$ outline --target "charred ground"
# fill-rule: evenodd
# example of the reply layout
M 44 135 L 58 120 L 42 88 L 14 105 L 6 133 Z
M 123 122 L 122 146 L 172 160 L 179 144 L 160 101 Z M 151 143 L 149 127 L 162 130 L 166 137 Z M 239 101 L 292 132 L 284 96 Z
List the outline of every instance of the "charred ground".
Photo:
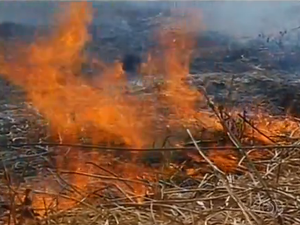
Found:
M 170 152 L 150 152 L 136 157 L 136 153 L 128 152 L 102 153 L 84 150 L 75 147 L 71 149 L 87 153 L 82 156 L 66 147 L 28 146 L 15 146 L 3 147 L 1 154 L 5 167 L 1 165 L 3 173 L 1 175 L 13 186 L 22 181 L 27 185 L 27 180 L 36 180 L 35 175 L 42 174 L 52 175 L 57 172 L 57 179 L 66 183 L 70 187 L 59 194 L 68 196 L 70 192 L 80 192 L 84 187 L 72 186 L 71 182 L 80 183 L 74 178 L 62 178 L 65 174 L 79 173 L 76 167 L 83 167 L 96 156 L 99 165 L 92 169 L 95 183 L 102 178 L 101 188 L 97 190 L 90 186 L 92 193 L 83 193 L 87 195 L 84 207 L 92 204 L 96 209 L 85 209 L 91 214 L 86 216 L 83 211 L 69 210 L 70 218 L 62 212 L 47 216 L 42 216 L 41 222 L 56 220 L 62 223 L 75 220 L 78 224 L 91 219 L 116 223 L 120 220 L 125 224 L 131 224 L 143 221 L 151 224 L 159 220 L 162 224 L 166 221 L 182 224 L 202 224 L 205 220 L 209 221 L 216 212 L 215 220 L 224 222 L 226 216 L 221 214 L 221 210 L 228 210 L 228 224 L 236 222 L 234 217 L 244 218 L 239 222 L 258 224 L 263 220 L 276 225 L 286 216 L 288 224 L 296 224 L 298 220 L 297 181 L 291 180 L 287 185 L 284 178 L 281 185 L 292 186 L 288 201 L 284 202 L 286 208 L 283 209 L 282 200 L 287 193 L 276 194 L 273 189 L 282 190 L 273 186 L 278 182 L 280 170 L 276 175 L 269 171 L 268 167 L 278 168 L 282 158 L 288 160 L 299 151 L 295 148 L 290 151 L 282 150 L 279 146 L 275 151 L 259 148 L 252 152 L 247 152 L 253 160 L 258 159 L 255 170 L 265 172 L 264 179 L 271 182 L 272 198 L 276 200 L 276 204 L 271 203 L 265 207 L 279 206 L 280 210 L 269 209 L 262 213 L 261 202 L 251 202 L 252 198 L 244 194 L 249 192 L 247 183 L 252 182 L 254 172 L 246 162 L 239 163 L 242 157 L 233 149 L 231 140 L 224 131 L 211 133 L 202 131 L 200 136 L 193 132 L 203 149 L 214 146 L 215 150 L 208 149 L 206 153 L 217 166 L 234 180 L 232 187 L 237 194 L 227 194 L 229 185 L 215 174 L 220 173 L 209 166 L 206 160 L 199 156 L 199 152 L 190 141 L 191 137 L 184 131 L 174 132 L 184 140 L 184 146 L 190 148 L 188 153 L 182 151 Z M 187 80 L 200 89 L 204 87 L 218 109 L 222 108 L 226 112 L 238 107 L 247 112 L 262 110 L 280 120 L 284 120 L 286 114 L 297 116 L 300 111 L 299 104 L 298 62 L 300 53 L 297 39 L 286 38 L 289 34 L 293 35 L 298 29 L 288 31 L 279 31 L 275 38 L 260 34 L 247 40 L 243 40 L 215 32 L 206 31 L 199 34 L 198 43 Z M 90 29 L 94 41 L 86 47 L 86 51 L 110 62 L 116 59 L 122 59 L 129 53 L 135 57 L 127 63 L 142 64 L 146 52 L 156 44 L 150 34 L 158 25 L 158 17 L 163 16 L 156 11 L 146 17 L 138 14 L 121 23 L 125 27 L 93 25 Z M 1 115 L 2 122 L 1 135 L 1 144 L 23 144 L 42 141 L 59 141 L 59 137 L 52 137 L 47 131 L 47 122 L 26 102 L 25 93 L 2 79 L 0 93 L 3 100 Z M 0 33 L 6 48 L 16 40 L 26 36 L 26 41 L 31 41 L 36 30 L 19 24 L 5 23 L 0 26 Z M 296 131 L 290 129 L 288 134 L 277 134 L 283 137 L 267 137 L 282 143 L 288 144 L 296 142 L 294 138 Z M 164 138 L 153 145 L 161 149 L 172 147 L 172 138 Z M 282 164 L 284 177 L 289 171 L 294 170 L 298 163 L 292 159 L 290 163 Z M 79 68 L 87 72 L 86 76 L 93 76 L 92 64 L 88 61 Z M 249 134 L 242 143 L 249 144 L 262 144 Z M 239 128 L 236 120 L 230 123 L 236 136 L 243 133 Z M 250 187 L 256 197 L 266 188 L 262 183 L 262 187 Z M 125 215 L 119 206 L 128 207 L 132 216 Z M 4 203 L 3 209 L 20 212 Z M 253 212 L 242 212 L 246 204 Z M 51 154 L 56 158 L 59 147 L 59 159 L 51 161 Z M 7 172 L 19 175 L 7 179 Z M 136 216 L 134 209 L 142 211 L 142 216 Z M 140 177 L 136 177 L 136 170 L 142 171 Z M 219 146 L 231 149 L 216 150 Z M 243 204 L 236 200 L 236 196 L 243 200 Z M 149 90 L 160 89 L 160 84 Z M 172 214 L 177 215 L 178 219 L 172 219 Z M 134 92 L 150 92 L 143 89 Z M 165 205 L 177 205 L 174 209 Z M 22 215 L 24 221 L 30 217 Z M 208 200 L 207 196 L 217 194 Z M 155 215 L 145 216 L 154 211 Z M 261 201 L 258 196 L 255 201 Z M 62 169 L 58 174 L 57 168 Z M 40 202 L 35 205 L 43 206 Z M 185 212 L 184 207 L 190 208 Z M 103 214 L 96 216 L 99 211 Z M 195 188 L 189 192 L 188 188 Z

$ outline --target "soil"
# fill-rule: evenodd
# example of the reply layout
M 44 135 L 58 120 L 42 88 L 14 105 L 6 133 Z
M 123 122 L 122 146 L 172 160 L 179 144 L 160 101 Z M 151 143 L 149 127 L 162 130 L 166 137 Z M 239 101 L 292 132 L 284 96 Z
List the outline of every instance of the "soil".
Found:
M 253 111 L 259 109 L 274 115 L 283 115 L 288 114 L 296 116 L 300 113 L 299 101 L 300 97 L 300 88 L 297 55 L 299 54 L 296 49 L 296 54 L 291 54 L 288 48 L 283 50 L 255 37 L 250 41 L 243 44 L 229 36 L 209 31 L 199 35 L 194 59 L 191 65 L 189 78 L 196 87 L 204 86 L 215 103 L 223 105 L 229 109 L 238 108 Z M 145 53 L 156 44 L 150 34 L 159 26 L 159 22 L 163 15 L 158 12 L 153 12 L 143 17 L 140 13 L 138 18 L 134 17 L 122 22 L 121 18 L 117 18 L 114 23 L 99 24 L 91 27 L 91 32 L 95 40 L 88 45 L 86 50 L 93 56 L 101 57 L 106 61 L 111 62 L 117 59 L 124 59 L 129 64 L 126 68 L 132 72 L 144 59 Z M 47 130 L 47 124 L 26 99 L 25 93 L 4 80 L 0 80 L 0 95 L 2 104 L 0 106 L 0 144 L 34 142 L 45 140 L 49 137 Z M 19 151 L 26 155 L 47 153 L 49 149 L 38 147 L 32 148 L 2 147 L 1 158 L 12 158 L 5 163 L 14 171 L 20 172 L 27 163 L 19 163 L 25 159 L 18 160 Z M 161 154 L 147 155 L 141 160 L 143 164 L 157 165 L 166 158 Z M 45 162 L 38 161 L 31 160 L 31 169 L 26 176 L 34 176 Z M 174 157 L 180 165 L 185 159 L 186 155 L 178 155 Z M 16 26 L 13 24 L 5 24 L 4 29 L 5 39 L 9 38 L 10 33 L 5 33 L 9 26 Z M 235 47 L 229 50 L 227 45 L 236 41 Z M 281 52 L 281 57 L 272 57 Z M 89 62 L 84 69 L 88 72 Z M 263 47 L 268 48 L 263 51 L 258 51 Z

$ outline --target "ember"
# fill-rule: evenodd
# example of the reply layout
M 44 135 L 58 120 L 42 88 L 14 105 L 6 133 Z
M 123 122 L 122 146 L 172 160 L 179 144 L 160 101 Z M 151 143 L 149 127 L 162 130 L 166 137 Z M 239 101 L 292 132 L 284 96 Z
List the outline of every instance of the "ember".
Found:
M 261 109 L 246 110 L 238 105 L 217 101 L 208 92 L 217 78 L 212 74 L 200 76 L 190 75 L 190 66 L 197 48 L 198 33 L 204 31 L 204 26 L 199 24 L 201 13 L 193 10 L 184 15 L 175 11 L 171 21 L 163 20 L 156 33 L 157 47 L 150 51 L 145 62 L 129 55 L 123 59 L 124 65 L 119 61 L 108 63 L 96 58 L 91 59 L 102 73 L 91 78 L 82 75 L 80 66 L 87 62 L 91 56 L 84 49 L 92 41 L 88 29 L 92 21 L 93 8 L 88 2 L 68 3 L 57 16 L 58 26 L 54 28 L 49 36 L 37 36 L 33 43 L 19 46 L 11 55 L 11 59 L 6 58 L 7 51 L 0 52 L 0 74 L 7 80 L 25 91 L 27 100 L 41 115 L 46 122 L 49 135 L 40 139 L 38 143 L 22 143 L 18 145 L 11 144 L 12 148 L 22 147 L 22 151 L 34 146 L 40 151 L 35 149 L 25 155 L 21 152 L 18 158 L 25 164 L 24 171 L 35 164 L 29 161 L 36 158 L 40 159 L 34 175 L 14 177 L 12 171 L 17 170 L 13 164 L 14 157 L 3 160 L 3 191 L 9 197 L 3 200 L 0 210 L 9 211 L 8 224 L 25 224 L 28 220 L 34 224 L 70 223 L 75 222 L 79 224 L 90 219 L 94 220 L 119 223 L 117 218 L 123 216 L 116 210 L 125 207 L 132 213 L 132 207 L 141 208 L 150 208 L 152 218 L 146 218 L 156 224 L 156 217 L 163 221 L 180 222 L 172 218 L 175 214 L 183 221 L 188 219 L 187 212 L 195 214 L 199 222 L 209 208 L 215 207 L 224 209 L 228 206 L 241 209 L 239 216 L 244 218 L 250 224 L 259 223 L 260 218 L 247 208 L 249 188 L 255 190 L 255 195 L 265 194 L 271 206 L 275 206 L 274 196 L 269 193 L 270 188 L 265 180 L 274 178 L 273 170 L 279 166 L 275 163 L 279 156 L 288 158 L 293 153 L 287 153 L 284 149 L 290 148 L 294 151 L 298 146 L 290 141 L 300 137 L 298 121 L 291 117 L 276 117 Z M 233 187 L 231 179 L 241 180 L 237 175 L 252 181 L 254 186 Z M 143 83 L 142 87 L 128 82 L 126 72 L 136 72 Z M 79 214 L 72 219 L 58 215 L 67 212 Z M 19 198 L 18 191 L 20 187 L 26 187 L 25 198 Z M 238 94 L 240 86 L 231 89 L 234 93 L 222 93 L 222 96 Z M 220 197 L 207 197 L 220 189 Z M 137 216 L 139 221 L 145 221 L 143 212 Z M 169 205 L 178 203 L 186 206 L 173 207 Z M 229 85 L 218 82 L 220 89 Z M 134 222 L 125 220 L 124 224 L 131 224 Z M 276 214 L 276 222 L 282 218 Z M 271 162 L 266 165 L 260 162 Z M 231 86 L 235 86 L 233 78 Z M 49 146 L 46 150 L 42 146 Z M 201 193 L 210 193 L 205 196 Z

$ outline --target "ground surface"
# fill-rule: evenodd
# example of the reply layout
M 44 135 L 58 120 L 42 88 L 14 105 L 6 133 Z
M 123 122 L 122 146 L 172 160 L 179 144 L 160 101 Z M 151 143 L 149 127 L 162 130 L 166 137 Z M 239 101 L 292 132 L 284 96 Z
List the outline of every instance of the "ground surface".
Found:
M 164 152 L 161 146 L 158 152 L 135 153 L 122 149 L 108 153 L 102 149 L 64 146 L 2 146 L 0 153 L 1 164 L 0 201 L 0 223 L 7 224 L 9 213 L 12 225 L 16 217 L 24 221 L 19 224 L 36 224 L 37 219 L 42 224 L 300 224 L 299 206 L 299 127 L 297 117 L 299 110 L 299 82 L 296 57 L 287 50 L 283 50 L 261 40 L 251 50 L 240 44 L 230 51 L 226 48 L 228 37 L 215 33 L 207 33 L 199 38 L 198 52 L 206 52 L 201 56 L 195 58 L 189 78 L 199 89 L 202 85 L 216 105 L 222 105 L 229 111 L 239 109 L 255 114 L 252 123 L 263 124 L 255 115 L 259 111 L 266 119 L 264 134 L 268 140 L 267 144 L 262 141 L 251 150 L 235 151 L 229 135 L 239 136 L 240 131 L 236 131 L 237 125 L 233 125 L 227 132 L 221 131 L 209 133 L 207 137 L 199 137 L 201 149 L 197 150 L 186 130 L 180 131 L 185 142 L 184 149 Z M 25 93 L 2 80 L 0 84 L 1 110 L 0 144 L 40 142 L 42 140 L 49 140 L 45 121 L 26 100 Z M 133 16 L 125 23 L 118 16 L 119 23 L 106 24 L 100 28 L 101 37 L 89 46 L 90 51 L 101 56 L 105 55 L 108 62 L 128 52 L 139 55 L 154 44 L 149 37 L 151 29 L 157 25 L 158 11 L 137 19 Z M 34 192 L 23 201 L 15 196 L 24 197 L 25 188 L 31 188 Z M 265 54 L 253 50 L 261 48 L 262 42 L 270 54 Z M 247 140 L 241 144 L 249 147 L 252 143 Z M 203 49 L 205 41 L 214 44 Z M 281 52 L 282 57 L 278 58 L 270 56 Z M 38 214 L 32 216 L 31 207 Z M 141 95 L 146 90 L 138 87 Z M 244 152 L 251 160 L 247 162 Z M 131 39 L 131 33 L 137 34 Z M 95 27 L 94 36 L 98 35 Z
M 190 149 L 188 154 L 175 152 L 140 154 L 138 158 L 118 151 L 112 154 L 105 154 L 98 150 L 91 152 L 86 149 L 75 148 L 36 146 L 38 147 L 2 147 L 1 158 L 11 176 L 11 188 L 22 181 L 18 192 L 22 192 L 24 187 L 33 187 L 34 191 L 32 207 L 42 216 L 34 216 L 49 224 L 88 224 L 92 223 L 101 224 L 208 224 L 250 224 L 250 220 L 254 224 L 281 224 L 295 224 L 299 223 L 299 203 L 297 199 L 299 186 L 298 177 L 298 166 L 299 151 L 297 147 L 286 149 L 282 148 L 262 149 L 252 153 L 248 152 L 255 162 L 264 182 L 262 183 L 248 163 L 244 162 L 239 166 L 237 152 L 232 150 L 204 150 L 215 165 L 225 172 L 226 176 L 209 166 L 208 162 L 201 157 L 197 151 Z M 280 108 L 280 102 L 282 87 L 278 82 L 283 80 L 280 73 L 250 71 L 235 76 L 235 82 L 228 88 L 227 84 L 232 83 L 230 76 L 218 73 L 201 74 L 196 79 L 199 85 L 207 86 L 208 93 L 216 98 L 215 102 L 223 103 L 228 107 L 240 104 L 249 106 L 254 102 L 267 100 L 260 106 L 275 115 L 284 112 Z M 37 141 L 37 132 L 41 132 L 39 138 L 47 136 L 41 122 L 36 121 L 37 116 L 26 104 L 11 104 L 2 106 L 3 132 L 1 138 L 4 143 Z M 53 206 L 48 205 L 47 216 L 38 209 L 45 208 L 44 204 L 49 204 L 49 199 L 54 199 L 59 190 L 60 211 Z M 223 101 L 229 90 L 232 91 L 232 101 L 227 103 Z M 295 84 L 291 81 L 285 85 L 288 90 L 298 86 L 294 78 Z M 285 145 L 297 142 L 297 135 L 291 140 L 284 138 Z M 97 163 L 97 166 L 86 166 L 86 162 Z M 7 185 L 5 180 L 1 185 L 5 191 Z M 6 211 L 2 209 L 2 218 L 6 218 Z M 9 199 L 3 198 L 4 206 Z M 60 168 L 61 172 L 57 174 L 56 168 Z M 53 153 L 58 156 L 48 158 Z M 52 183 L 58 179 L 59 185 Z M 268 198 L 269 193 L 272 197 L 273 202 Z M 27 220 L 31 216 L 22 215 Z M 208 77 L 210 84 L 205 84 Z M 292 135 L 289 129 L 287 135 Z M 52 161 L 57 165 L 53 167 Z M 261 88 L 267 86 L 271 88 Z

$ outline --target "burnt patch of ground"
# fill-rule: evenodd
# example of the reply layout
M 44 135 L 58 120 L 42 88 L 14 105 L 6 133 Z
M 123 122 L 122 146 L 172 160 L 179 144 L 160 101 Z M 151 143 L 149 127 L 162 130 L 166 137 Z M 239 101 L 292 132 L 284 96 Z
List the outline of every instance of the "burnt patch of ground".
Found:
M 0 23 L 0 37 L 6 40 L 11 39 L 22 38 L 23 40 L 26 39 L 32 39 L 35 33 L 36 29 L 34 26 L 27 25 L 10 22 L 6 21 L 8 22 L 4 22 Z
M 0 213 L 22 214 L 22 210 L 17 212 L 6 206 L 13 202 L 19 201 L 11 191 L 21 181 L 20 188 L 15 188 L 18 196 L 23 196 L 23 189 L 32 185 L 35 197 L 28 205 L 41 213 L 33 219 L 39 219 L 41 224 L 90 224 L 96 222 L 109 224 L 171 224 L 175 223 L 184 224 L 200 223 L 213 224 L 261 224 L 261 220 L 266 224 L 299 224 L 299 181 L 299 138 L 294 137 L 284 142 L 295 147 L 286 150 L 282 145 L 268 149 L 244 151 L 252 157 L 260 177 L 253 168 L 234 150 L 202 150 L 220 171 L 210 165 L 195 148 L 188 151 L 148 153 L 137 154 L 127 151 L 122 153 L 106 154 L 100 150 L 88 151 L 73 147 L 46 147 L 48 146 L 2 148 L 0 152 L 2 161 L 5 165 L 8 172 L 17 176 L 11 182 L 7 182 L 5 171 L 1 168 L 1 186 Z M 289 101 L 295 101 L 293 110 L 296 116 L 298 112 L 298 73 L 282 72 L 282 68 L 292 68 L 298 61 L 286 60 L 277 66 L 278 60 L 266 55 L 256 56 L 251 50 L 233 50 L 227 48 L 227 40 L 218 45 L 214 39 L 212 44 L 207 50 L 207 54 L 200 57 L 194 68 L 195 72 L 190 78 L 196 86 L 204 86 L 215 102 L 228 108 L 262 109 L 271 114 L 285 114 L 290 107 Z M 8 101 L 1 105 L 1 113 L 3 142 L 21 142 L 40 141 L 47 137 L 47 125 L 30 104 L 26 104 L 26 94 L 2 81 L 4 86 L 0 95 Z M 96 52 L 100 55 L 107 51 L 112 60 L 115 56 L 128 51 L 127 38 L 132 37 L 129 31 L 125 29 L 124 35 L 118 38 L 118 31 L 114 35 L 106 37 L 107 45 L 96 44 Z M 52 202 L 66 202 L 68 207 L 61 210 L 51 204 L 44 204 L 48 200 Z M 206 145 L 210 146 L 227 145 L 216 138 L 215 142 Z M 95 165 L 91 171 L 88 166 L 92 161 Z M 282 52 L 277 46 L 273 51 Z M 199 46 L 199 52 L 203 51 L 203 46 Z M 184 129 L 187 140 L 191 140 Z M 204 149 L 205 144 L 198 145 Z M 204 138 L 196 138 L 203 142 Z M 286 67 L 286 62 L 292 63 Z M 87 181 L 92 181 L 87 187 Z M 136 39 L 143 37 L 136 35 Z M 117 47 L 122 46 L 122 51 Z M 194 145 L 189 143 L 190 148 Z M 269 49 L 263 53 L 268 53 Z
M 287 72 L 277 71 L 259 71 L 255 70 L 242 73 L 227 74 L 219 73 L 205 73 L 194 75 L 192 79 L 196 85 L 205 86 L 208 94 L 212 96 L 214 100 L 220 104 L 228 105 L 230 107 L 235 106 L 239 106 L 247 108 L 250 107 L 257 107 L 257 109 L 262 109 L 267 111 L 271 114 L 278 115 L 283 115 L 287 113 L 294 116 L 298 116 L 300 112 L 299 104 L 299 89 L 300 85 L 298 81 L 298 74 L 296 73 L 292 74 Z

